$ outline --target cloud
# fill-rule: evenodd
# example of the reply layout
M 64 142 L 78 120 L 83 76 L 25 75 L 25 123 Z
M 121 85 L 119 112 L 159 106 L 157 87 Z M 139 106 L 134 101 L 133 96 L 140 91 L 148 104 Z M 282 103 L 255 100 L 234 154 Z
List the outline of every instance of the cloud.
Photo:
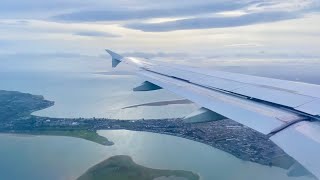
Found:
M 122 55 L 127 56 L 137 57 L 148 58 L 158 58 L 175 57 L 184 57 L 188 55 L 185 53 L 171 53 L 159 52 L 155 53 L 139 52 L 124 52 L 126 53 L 121 53 Z
M 158 23 L 136 23 L 126 24 L 125 27 L 144 31 L 149 32 L 159 32 L 179 30 L 194 29 L 220 28 L 231 27 L 242 26 L 260 23 L 264 23 L 277 21 L 291 19 L 300 17 L 300 15 L 295 13 L 281 12 L 265 12 L 261 13 L 257 13 L 249 14 L 233 17 L 214 17 L 194 18 Z
M 29 21 L 23 20 L 17 20 L 13 21 L 0 21 L 0 26 L 21 26 L 28 25 L 29 23 Z
M 5 18 L 9 19 L 14 18 L 22 18 L 43 19 L 61 14 L 61 18 L 72 18 L 72 21 L 82 21 L 81 19 L 87 18 L 84 15 L 89 15 L 88 19 L 92 20 L 100 17 L 93 17 L 99 15 L 99 11 L 103 13 L 102 16 L 107 12 L 111 12 L 111 15 L 117 15 L 113 18 L 130 18 L 131 15 L 141 17 L 145 15 L 152 14 L 152 10 L 160 9 L 162 13 L 166 14 L 166 10 L 171 11 L 175 11 L 175 9 L 183 9 L 179 0 L 164 0 L 157 2 L 147 0 L 131 1 L 92 0 L 88 1 L 70 0 L 67 1 L 63 0 L 52 0 L 48 1 L 38 0 L 2 0 L 0 8 L 0 18 Z M 201 6 L 206 7 L 206 5 L 215 4 L 219 3 L 223 6 L 233 6 L 236 4 L 242 4 L 242 2 L 238 3 L 231 0 L 224 0 L 224 3 L 220 0 L 213 2 L 209 0 L 203 0 L 200 2 L 196 0 L 189 0 L 183 3 L 183 7 L 195 7 L 195 12 L 198 6 L 201 11 Z M 113 19 L 110 15 L 109 19 Z M 128 15 L 125 14 L 129 11 Z
M 262 0 L 258 1 L 254 0 L 226 1 L 205 1 L 197 3 L 193 1 L 187 2 L 182 6 L 174 0 L 171 4 L 166 1 L 160 2 L 158 7 L 151 3 L 141 4 L 136 4 L 133 8 L 126 7 L 106 8 L 102 10 L 100 8 L 96 9 L 85 8 L 83 9 L 60 14 L 52 17 L 51 20 L 57 21 L 78 22 L 120 21 L 118 23 L 123 25 L 123 27 L 140 30 L 148 32 L 158 32 L 179 30 L 192 29 L 200 29 L 215 28 L 232 27 L 263 23 L 273 22 L 302 17 L 305 14 L 314 11 L 319 10 L 319 3 L 315 0 L 295 0 L 288 2 L 284 2 L 280 0 Z M 178 20 L 174 20 L 162 22 L 152 23 L 148 20 L 157 18 L 178 18 Z
M 18 35 L 24 34 L 24 35 L 29 34 L 29 35 L 25 37 L 30 37 L 30 39 L 36 39 L 40 37 L 47 37 L 51 35 L 77 36 L 86 37 L 103 37 L 110 38 L 121 37 L 120 35 L 112 33 L 99 30 L 95 30 L 97 29 L 95 25 L 87 26 L 89 25 L 78 24 L 74 23 L 71 27 L 68 23 L 58 23 L 45 21 L 35 20 L 19 20 L 12 19 L 8 20 L 0 20 L 0 32 L 5 32 L 1 34 L 4 38 L 6 36 L 4 33 L 10 33 L 15 32 L 20 34 Z M 33 34 L 38 34 L 35 38 Z M 17 39 L 21 39 L 17 35 Z
M 142 19 L 155 18 L 170 17 L 187 16 L 201 14 L 218 12 L 235 10 L 241 8 L 245 7 L 249 4 L 246 2 L 236 2 L 230 3 L 224 2 L 204 3 L 194 4 L 189 4 L 187 3 L 183 6 L 179 5 L 175 6 L 167 6 L 155 8 L 153 7 L 149 7 L 131 8 L 133 9 L 125 8 L 121 8 L 115 9 L 107 8 L 103 10 L 86 10 L 76 11 L 69 13 L 61 14 L 53 17 L 50 19 L 57 20 L 76 22 L 85 22 L 108 21 L 116 21 L 131 20 Z
M 307 13 L 311 11 L 319 10 L 319 2 L 316 0 L 293 0 L 289 2 L 281 0 L 241 0 L 237 1 L 231 0 L 203 0 L 201 1 L 191 0 L 181 3 L 181 1 L 167 0 L 163 0 L 156 3 L 145 0 L 135 1 L 124 1 L 116 2 L 112 1 L 94 0 L 87 2 L 80 2 L 76 0 L 62 1 L 64 0 L 53 0 L 49 1 L 37 0 L 27 0 L 22 2 L 19 0 L 3 0 L 0 9 L 0 18 L 7 13 L 12 14 L 11 18 L 16 18 L 16 16 L 29 17 L 25 14 L 36 14 L 34 19 L 48 20 L 53 21 L 82 22 L 94 22 L 117 21 L 118 25 L 123 25 L 128 28 L 156 32 L 177 30 L 184 29 L 199 29 L 240 26 L 258 23 L 278 21 L 300 17 L 303 13 Z M 178 18 L 181 20 L 157 23 L 146 23 L 150 20 L 155 18 Z M 234 12 L 234 10 L 246 14 L 239 17 L 221 17 L 221 13 Z M 83 33 L 77 35 L 92 36 L 98 36 L 97 34 Z M 133 22 L 127 23 L 134 20 L 139 22 Z
M 119 35 L 117 35 L 105 32 L 97 31 L 81 31 L 73 33 L 73 35 L 88 37 L 122 37 Z

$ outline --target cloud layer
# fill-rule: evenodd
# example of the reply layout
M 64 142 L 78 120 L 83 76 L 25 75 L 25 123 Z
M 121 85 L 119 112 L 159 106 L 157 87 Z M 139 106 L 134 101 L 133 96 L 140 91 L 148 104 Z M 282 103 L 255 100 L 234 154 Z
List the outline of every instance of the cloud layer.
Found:
M 135 8 L 126 7 L 128 8 L 119 7 L 113 8 L 84 9 L 60 14 L 52 17 L 51 19 L 55 21 L 78 22 L 120 21 L 120 22 L 124 27 L 134 29 L 151 32 L 157 32 L 178 30 L 197 29 L 232 27 L 255 24 L 273 22 L 302 17 L 304 14 L 318 10 L 319 4 L 316 0 L 293 0 L 289 2 L 286 2 L 278 0 L 263 0 L 259 1 L 249 0 L 242 0 L 238 1 L 205 1 L 201 3 L 188 2 L 184 2 L 183 7 L 175 1 L 171 5 L 167 3 L 159 4 L 159 6 L 155 8 L 152 4 L 136 4 Z M 148 19 L 160 18 L 164 19 L 173 18 L 178 18 L 178 20 L 170 20 L 162 22 L 152 23 L 147 22 Z
M 261 23 L 265 23 L 283 20 L 297 18 L 301 15 L 298 14 L 281 12 L 264 12 L 262 13 L 257 13 L 249 14 L 233 17 L 214 17 L 194 18 L 158 23 L 134 23 L 125 25 L 125 27 L 150 32 L 159 32 L 168 31 L 192 29 L 198 29 L 219 28 L 232 27 L 248 25 Z
M 278 0 L 200 0 L 190 0 L 186 1 L 176 0 L 163 0 L 159 1 L 141 0 L 124 1 L 102 0 L 81 1 L 77 0 L 52 0 L 48 1 L 38 0 L 2 0 L 0 8 L 0 53 L 39 53 L 47 53 L 60 58 L 60 54 L 83 54 L 96 55 L 102 53 L 105 48 L 109 48 L 122 52 L 144 52 L 142 53 L 127 53 L 152 58 L 156 57 L 173 58 L 187 60 L 185 52 L 192 54 L 197 53 L 207 57 L 219 57 L 223 56 L 234 57 L 241 55 L 257 54 L 271 57 L 271 54 L 278 54 L 282 57 L 293 54 L 305 57 L 318 57 L 320 54 L 317 48 L 320 44 L 319 34 L 320 28 L 319 0 L 292 0 L 288 1 Z
M 99 31 L 81 31 L 73 33 L 74 35 L 88 37 L 119 37 L 121 36 L 105 32 Z
M 229 11 L 234 10 L 248 6 L 249 2 L 243 2 L 239 1 L 239 2 L 228 3 L 224 2 L 219 2 L 203 4 L 194 4 L 196 5 L 186 3 L 184 6 L 177 5 L 179 6 L 161 7 L 162 6 L 155 8 L 151 7 L 129 8 L 123 8 L 113 9 L 109 8 L 94 10 L 86 10 L 76 11 L 55 16 L 51 19 L 56 20 L 78 22 L 115 21 L 140 20 L 138 19 L 161 18 L 176 17 L 187 16 L 192 16 L 202 14 L 219 12 L 224 11 Z

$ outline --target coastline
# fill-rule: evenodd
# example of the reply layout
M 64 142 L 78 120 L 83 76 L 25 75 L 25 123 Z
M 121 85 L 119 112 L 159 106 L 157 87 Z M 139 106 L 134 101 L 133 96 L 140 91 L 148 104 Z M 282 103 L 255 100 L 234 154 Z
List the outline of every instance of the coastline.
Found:
M 236 157 L 245 161 L 249 161 L 269 166 L 275 166 L 288 169 L 296 162 L 282 150 L 272 142 L 266 136 L 240 124 L 228 119 L 201 123 L 186 123 L 179 119 L 162 119 L 140 120 L 119 120 L 103 118 L 92 118 L 88 119 L 80 118 L 75 118 L 71 119 L 65 118 L 53 118 L 30 115 L 32 112 L 52 106 L 54 102 L 45 100 L 42 96 L 36 96 L 15 91 L 0 91 L 0 95 L 2 99 L 8 99 L 12 101 L 7 102 L 5 109 L 0 109 L 0 111 L 10 115 L 3 119 L 0 123 L 0 133 L 39 135 L 68 136 L 88 140 L 99 144 L 109 146 L 114 144 L 105 137 L 101 137 L 97 132 L 99 130 L 114 130 L 121 129 L 135 131 L 141 131 L 169 135 L 183 138 L 205 144 L 229 153 Z M 279 163 L 278 158 L 282 158 L 284 163 Z M 11 100 L 14 95 L 14 101 Z

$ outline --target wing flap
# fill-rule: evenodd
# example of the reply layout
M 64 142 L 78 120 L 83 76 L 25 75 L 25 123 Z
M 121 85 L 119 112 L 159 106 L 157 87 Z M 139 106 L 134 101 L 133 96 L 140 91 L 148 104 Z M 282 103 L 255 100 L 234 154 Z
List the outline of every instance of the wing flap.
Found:
M 297 110 L 302 111 L 315 116 L 319 116 L 320 114 L 320 101 L 318 98 L 317 100 L 304 104 L 296 108 Z
M 293 93 L 287 91 L 283 91 L 266 87 L 257 86 L 251 85 L 247 85 L 249 86 L 242 87 L 238 89 L 234 90 L 232 90 L 232 92 L 262 100 L 275 103 L 275 104 L 279 104 L 290 107 L 294 108 L 309 102 L 313 101 L 315 98 L 308 96 L 301 95 Z
M 274 142 L 280 147 L 288 154 L 294 158 L 311 172 L 316 176 L 320 178 L 320 165 L 319 167 L 320 158 L 319 154 L 320 150 L 320 122 L 301 122 L 288 128 L 284 131 L 280 132 L 269 138 Z

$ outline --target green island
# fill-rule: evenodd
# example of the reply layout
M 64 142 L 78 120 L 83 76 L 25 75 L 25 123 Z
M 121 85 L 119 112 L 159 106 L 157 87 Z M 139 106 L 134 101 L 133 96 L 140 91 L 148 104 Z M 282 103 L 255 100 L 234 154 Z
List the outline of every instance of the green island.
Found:
M 84 174 L 80 176 L 77 180 L 153 180 L 170 178 L 174 179 L 185 180 L 197 180 L 200 178 L 198 175 L 188 171 L 176 170 L 167 170 L 153 169 L 142 166 L 137 164 L 133 161 L 131 157 L 127 156 L 121 156 L 114 156 L 101 162 L 87 170 Z

